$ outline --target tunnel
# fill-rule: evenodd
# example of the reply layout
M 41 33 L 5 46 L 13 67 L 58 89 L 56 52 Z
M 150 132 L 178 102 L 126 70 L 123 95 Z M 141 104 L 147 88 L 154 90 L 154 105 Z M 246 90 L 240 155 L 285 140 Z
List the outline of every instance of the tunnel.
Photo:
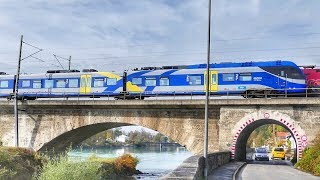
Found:
M 285 125 L 283 123 L 276 120 L 270 119 L 262 119 L 253 122 L 249 124 L 240 132 L 238 137 L 236 143 L 235 142 L 234 160 L 239 161 L 246 161 L 246 148 L 247 142 L 252 132 L 259 127 L 265 125 L 270 124 L 274 124 L 279 125 L 285 128 L 294 138 L 296 144 L 297 146 L 297 142 L 296 138 L 291 130 Z

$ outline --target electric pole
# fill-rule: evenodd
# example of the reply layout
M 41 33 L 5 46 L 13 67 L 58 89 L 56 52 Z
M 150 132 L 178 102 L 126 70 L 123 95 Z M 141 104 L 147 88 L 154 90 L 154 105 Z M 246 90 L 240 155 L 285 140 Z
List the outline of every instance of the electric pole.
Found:
M 68 68 L 70 72 L 71 68 L 71 56 L 69 56 L 69 61 L 68 59 L 69 63 L 69 68 Z
M 21 35 L 20 48 L 19 54 L 19 58 L 17 70 L 17 74 L 15 76 L 15 84 L 14 101 L 15 101 L 14 104 L 15 122 L 15 135 L 16 133 L 15 146 L 18 147 L 19 147 L 19 132 L 18 109 L 18 91 L 19 79 L 21 63 L 22 49 L 23 39 L 23 35 Z
M 204 79 L 206 79 L 205 84 L 206 82 L 206 92 L 205 111 L 205 117 L 204 144 L 204 155 L 205 161 L 204 174 L 204 178 L 207 179 L 208 177 L 208 112 L 209 102 L 209 98 L 210 74 L 210 61 L 211 37 L 211 0 L 209 0 L 208 15 L 208 38 L 207 57 L 206 78 Z

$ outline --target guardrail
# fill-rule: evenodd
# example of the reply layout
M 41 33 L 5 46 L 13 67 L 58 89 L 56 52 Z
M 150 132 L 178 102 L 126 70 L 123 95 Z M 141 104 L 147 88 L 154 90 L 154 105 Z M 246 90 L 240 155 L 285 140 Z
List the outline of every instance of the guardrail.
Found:
M 198 99 L 204 99 L 205 92 L 195 91 L 154 91 L 134 92 L 132 91 L 128 92 L 124 92 L 104 91 L 103 93 L 99 92 L 92 92 L 89 94 L 85 94 L 77 92 L 55 92 L 50 90 L 46 92 L 27 92 L 19 93 L 19 99 L 41 99 L 43 98 L 51 100 L 57 99 L 70 100 L 89 98 L 92 100 L 103 99 L 103 100 L 126 99 L 139 99 L 141 100 L 146 98 L 154 100 L 168 99 L 172 100 L 179 99 L 185 99 L 189 100 Z M 253 89 L 247 90 L 243 93 L 240 93 L 235 90 L 227 90 L 216 92 L 211 92 L 210 98 L 231 99 L 246 98 L 278 98 L 301 97 L 320 97 L 320 88 L 305 88 L 301 89 Z M 10 100 L 9 96 L 1 95 L 0 93 L 0 98 L 7 98 Z

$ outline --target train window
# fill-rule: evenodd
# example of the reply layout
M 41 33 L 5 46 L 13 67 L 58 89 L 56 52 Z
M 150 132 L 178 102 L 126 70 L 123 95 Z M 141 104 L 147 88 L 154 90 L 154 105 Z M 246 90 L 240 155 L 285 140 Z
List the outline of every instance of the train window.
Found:
M 156 86 L 156 78 L 146 78 L 145 85 L 148 86 Z
M 69 83 L 69 88 L 77 88 L 78 86 L 78 79 L 69 79 L 68 83 L 69 81 L 68 85 Z
M 240 74 L 239 78 L 241 82 L 242 81 L 252 81 L 252 74 L 250 73 L 243 73 L 245 74 Z
M 41 87 L 41 80 L 34 80 L 33 83 L 33 88 L 38 89 L 42 88 Z
M 45 88 L 50 89 L 48 88 L 53 88 L 53 80 L 45 80 Z
M 107 78 L 107 85 L 116 85 L 117 83 L 117 79 L 115 78 Z
M 95 79 L 94 82 L 94 87 L 103 87 L 104 85 L 104 79 L 98 78 L 100 79 Z
M 64 80 L 57 80 L 56 83 L 57 88 L 65 88 L 66 86 L 66 81 Z
M 9 86 L 9 82 L 7 81 L 1 81 L 0 83 L 0 87 L 3 88 L 8 88 Z
M 298 79 L 304 79 L 304 75 L 303 77 L 302 72 L 299 68 L 290 67 L 286 67 L 286 71 L 287 75 L 286 73 L 287 77 L 286 75 L 287 78 Z
M 142 83 L 142 78 L 132 78 L 132 84 L 137 85 L 143 84 Z
M 192 85 L 201 85 L 202 84 L 201 77 L 202 76 L 189 76 L 189 84 Z
M 216 85 L 217 83 L 217 74 L 212 74 L 212 79 L 211 83 L 212 85 Z
M 304 77 L 300 69 L 296 67 L 286 66 L 270 66 L 268 67 L 261 67 L 261 68 L 270 73 L 274 75 L 295 79 L 304 79 Z
M 30 80 L 23 80 L 22 83 L 22 87 L 27 88 L 25 87 L 30 87 L 31 83 Z
M 169 78 L 165 77 L 161 77 L 163 78 L 160 78 L 160 86 L 169 86 Z
M 235 80 L 234 75 L 235 74 L 222 74 L 223 78 L 223 81 L 234 81 Z

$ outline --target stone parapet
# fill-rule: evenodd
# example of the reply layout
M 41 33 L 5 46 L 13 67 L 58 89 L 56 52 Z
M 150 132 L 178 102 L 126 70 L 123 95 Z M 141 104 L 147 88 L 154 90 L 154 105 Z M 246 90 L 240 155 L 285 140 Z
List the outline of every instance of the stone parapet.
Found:
M 192 156 L 184 161 L 179 167 L 165 176 L 160 179 L 189 179 L 196 180 L 203 179 L 204 170 L 205 162 L 205 158 L 202 156 Z M 213 170 L 221 166 L 230 162 L 231 154 L 231 152 L 227 151 L 223 152 L 219 152 L 208 154 L 208 174 L 211 174 Z

